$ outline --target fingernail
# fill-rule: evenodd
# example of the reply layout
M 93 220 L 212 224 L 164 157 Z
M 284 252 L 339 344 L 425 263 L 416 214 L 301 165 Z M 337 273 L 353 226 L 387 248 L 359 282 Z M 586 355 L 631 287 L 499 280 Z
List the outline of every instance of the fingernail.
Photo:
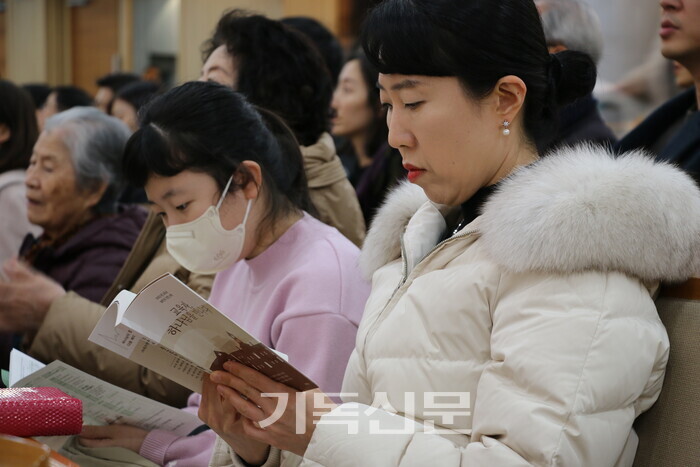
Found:
M 218 372 L 214 372 L 210 374 L 210 380 L 213 382 L 221 382 L 221 377 Z

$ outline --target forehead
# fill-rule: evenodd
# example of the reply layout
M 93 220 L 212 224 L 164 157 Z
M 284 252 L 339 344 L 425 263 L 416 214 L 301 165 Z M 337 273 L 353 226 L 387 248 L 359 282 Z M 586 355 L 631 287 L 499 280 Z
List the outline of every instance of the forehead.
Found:
M 230 72 L 233 70 L 233 57 L 229 54 L 225 45 L 221 45 L 214 50 L 206 60 L 202 68 L 206 71 L 213 68 L 218 68 L 223 71 Z
M 354 59 L 347 62 L 343 67 L 340 74 L 340 79 L 357 79 L 361 78 L 361 70 L 360 63 L 358 59 Z
M 34 147 L 34 154 L 39 157 L 52 157 L 59 160 L 66 159 L 70 159 L 70 154 L 63 140 L 63 135 L 61 130 L 55 130 L 51 131 L 43 131 L 40 135 Z
M 430 87 L 435 78 L 427 76 L 418 75 L 384 74 L 380 73 L 378 76 L 378 80 L 377 85 L 380 90 L 389 91 L 398 91 L 406 89 L 414 89 Z

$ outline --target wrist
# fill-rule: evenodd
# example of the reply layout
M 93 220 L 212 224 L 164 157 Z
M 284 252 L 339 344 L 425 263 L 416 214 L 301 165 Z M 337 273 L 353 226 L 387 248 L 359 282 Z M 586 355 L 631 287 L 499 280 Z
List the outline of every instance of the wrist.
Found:
M 234 452 L 246 467 L 259 467 L 266 463 L 269 455 L 270 446 L 256 443 L 257 447 L 249 446 L 237 448 L 235 445 L 229 444 Z

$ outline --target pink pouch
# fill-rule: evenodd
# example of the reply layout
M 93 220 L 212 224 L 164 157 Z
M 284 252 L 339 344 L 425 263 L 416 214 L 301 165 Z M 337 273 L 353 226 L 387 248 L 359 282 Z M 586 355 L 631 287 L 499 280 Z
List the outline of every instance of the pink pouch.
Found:
M 65 435 L 71 435 L 80 433 L 82 429 L 82 401 L 66 394 L 58 389 L 49 387 L 36 387 L 34 388 L 20 388 L 0 389 L 0 433 L 23 437 Z

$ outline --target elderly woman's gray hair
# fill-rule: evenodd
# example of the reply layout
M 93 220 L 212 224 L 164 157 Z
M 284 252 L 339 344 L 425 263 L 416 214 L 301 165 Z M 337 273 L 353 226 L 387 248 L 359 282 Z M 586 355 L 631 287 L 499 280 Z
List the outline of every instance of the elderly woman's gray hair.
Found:
M 110 213 L 116 211 L 116 203 L 121 191 L 121 165 L 125 145 L 130 136 L 130 132 L 126 125 L 116 118 L 107 115 L 98 109 L 90 107 L 75 107 L 50 117 L 46 122 L 44 132 L 60 131 L 63 142 L 70 153 L 76 176 L 77 191 L 91 191 L 97 189 L 102 183 L 107 183 L 107 188 L 101 199 L 93 210 L 98 213 Z
M 562 45 L 568 49 L 583 52 L 589 55 L 597 65 L 602 57 L 603 43 L 602 28 L 599 18 L 591 6 L 583 0 L 536 0 L 535 2 L 540 12 L 546 40 L 549 46 Z

